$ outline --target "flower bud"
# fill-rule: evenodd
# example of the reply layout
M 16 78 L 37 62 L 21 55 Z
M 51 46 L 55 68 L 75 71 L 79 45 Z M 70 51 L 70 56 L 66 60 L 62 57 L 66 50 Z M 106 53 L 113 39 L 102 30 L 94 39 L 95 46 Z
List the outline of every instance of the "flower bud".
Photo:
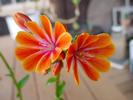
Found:
M 32 20 L 26 15 L 22 13 L 18 12 L 16 13 L 15 13 L 14 17 L 13 15 L 14 20 L 18 26 L 22 29 L 26 31 L 28 31 L 28 29 L 25 24 L 27 22 Z
M 59 57 L 59 59 L 64 60 L 65 58 L 65 53 L 66 52 L 62 51 Z
M 63 64 L 61 60 L 57 62 L 56 61 L 53 65 L 52 72 L 53 75 L 58 75 L 60 72 L 63 66 Z

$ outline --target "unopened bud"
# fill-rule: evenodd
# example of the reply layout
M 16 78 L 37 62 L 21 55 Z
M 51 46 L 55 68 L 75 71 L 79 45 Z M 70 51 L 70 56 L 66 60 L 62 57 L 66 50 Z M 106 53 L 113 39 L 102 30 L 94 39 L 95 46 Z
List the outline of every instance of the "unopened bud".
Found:
M 28 31 L 28 30 L 25 24 L 27 22 L 32 20 L 26 15 L 22 13 L 18 12 L 16 13 L 15 13 L 14 17 L 13 15 L 14 20 L 18 26 L 22 29 L 26 31 Z
M 61 60 L 59 61 L 54 63 L 52 67 L 53 67 L 52 70 L 53 75 L 58 75 L 60 72 L 63 66 L 63 64 Z

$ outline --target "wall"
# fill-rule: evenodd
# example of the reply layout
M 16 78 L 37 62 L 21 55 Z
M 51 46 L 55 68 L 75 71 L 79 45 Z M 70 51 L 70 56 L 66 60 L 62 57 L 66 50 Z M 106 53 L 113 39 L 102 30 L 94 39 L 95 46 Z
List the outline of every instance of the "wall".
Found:
M 104 30 L 104 31 L 108 31 L 111 27 L 112 21 L 112 8 L 115 7 L 122 5 L 123 1 L 121 0 L 91 0 L 88 8 L 88 15 L 87 19 L 88 18 L 87 20 L 88 24 L 92 26 L 93 25 L 97 25 L 101 26 Z

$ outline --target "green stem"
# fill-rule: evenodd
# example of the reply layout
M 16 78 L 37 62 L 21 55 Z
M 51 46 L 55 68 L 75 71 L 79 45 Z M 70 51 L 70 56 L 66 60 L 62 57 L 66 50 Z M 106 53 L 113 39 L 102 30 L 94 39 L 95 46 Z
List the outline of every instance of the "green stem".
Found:
M 0 56 L 2 60 L 6 66 L 6 68 L 7 68 L 9 72 L 13 82 L 17 90 L 19 95 L 19 99 L 22 100 L 23 100 L 22 93 L 21 89 L 18 87 L 17 83 L 18 83 L 16 78 L 14 72 L 11 67 L 6 60 L 4 56 L 0 50 Z
M 60 83 L 60 72 L 57 76 L 56 87 L 56 97 L 57 95 L 58 87 Z
M 57 80 L 55 85 L 56 87 L 55 86 L 56 90 L 56 98 L 59 98 L 55 100 L 63 100 L 63 98 L 59 97 L 58 94 L 58 88 L 60 84 L 60 73 L 56 76 L 57 78 Z

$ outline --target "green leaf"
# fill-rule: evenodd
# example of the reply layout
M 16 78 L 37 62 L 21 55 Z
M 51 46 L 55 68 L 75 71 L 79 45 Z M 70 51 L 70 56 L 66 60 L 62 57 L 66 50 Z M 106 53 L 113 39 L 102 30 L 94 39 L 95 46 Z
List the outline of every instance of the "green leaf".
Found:
M 53 83 L 57 81 L 57 77 L 52 77 L 47 80 L 47 84 Z
M 63 95 L 65 84 L 64 80 L 63 82 L 60 83 L 57 88 L 56 95 L 57 97 L 61 97 L 62 93 Z
M 80 0 L 72 0 L 72 3 L 76 6 L 78 6 L 80 2 Z
M 58 97 L 56 97 L 55 100 L 64 100 L 62 98 Z
M 39 2 L 41 0 L 32 0 L 35 2 Z
M 19 81 L 17 85 L 19 88 L 23 88 L 27 81 L 28 81 L 29 77 L 29 75 L 24 76 L 20 81 Z

